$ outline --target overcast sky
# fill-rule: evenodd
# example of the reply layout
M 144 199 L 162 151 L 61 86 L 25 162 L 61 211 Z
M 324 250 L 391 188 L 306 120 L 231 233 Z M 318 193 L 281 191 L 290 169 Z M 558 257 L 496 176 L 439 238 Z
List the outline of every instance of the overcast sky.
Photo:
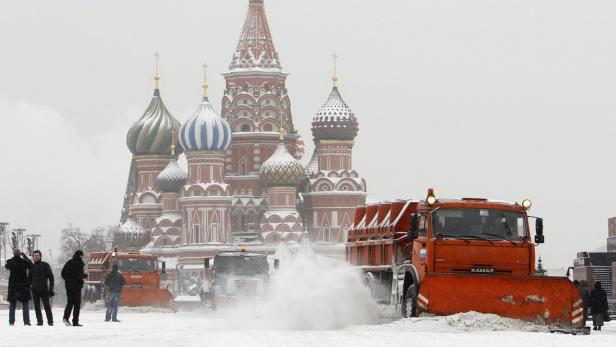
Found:
M 549 268 L 569 266 L 578 251 L 605 247 L 608 217 L 616 216 L 614 141 L 616 130 L 616 1 L 459 1 L 265 0 L 266 8 L 276 47 L 286 72 L 295 125 L 308 144 L 307 157 L 312 151 L 310 120 L 330 92 L 331 53 L 339 53 L 340 92 L 359 118 L 360 128 L 354 151 L 354 166 L 367 181 L 370 201 L 425 196 L 426 187 L 434 187 L 440 197 L 481 196 L 510 201 L 534 200 L 533 214 L 545 217 L 546 243 L 537 249 Z M 118 223 L 130 162 L 124 138 L 130 125 L 140 117 L 152 94 L 153 51 L 161 52 L 162 96 L 177 120 L 184 121 L 200 101 L 201 66 L 205 61 L 210 67 L 210 93 L 218 111 L 223 90 L 223 74 L 231 60 L 247 9 L 247 0 L 20 1 L 0 0 L 0 195 L 0 220 L 43 234 L 41 249 L 57 248 L 60 229 L 69 221 L 87 228 Z

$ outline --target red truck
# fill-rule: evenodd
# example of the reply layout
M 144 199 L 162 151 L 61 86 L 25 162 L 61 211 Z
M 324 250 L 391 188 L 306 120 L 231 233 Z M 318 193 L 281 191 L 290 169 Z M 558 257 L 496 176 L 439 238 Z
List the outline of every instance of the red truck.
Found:
M 105 298 L 104 283 L 105 278 L 111 270 L 113 264 L 117 264 L 126 282 L 122 292 L 120 305 L 127 306 L 153 306 L 165 308 L 171 308 L 173 301 L 173 295 L 165 288 L 160 288 L 161 276 L 166 276 L 165 266 L 159 271 L 156 257 L 136 252 L 92 252 L 87 266 L 88 278 L 85 287 L 85 299 L 91 303 Z
M 535 270 L 535 245 L 544 242 L 542 218 L 535 218 L 536 231 L 533 244 L 530 232 L 528 211 L 532 205 L 528 199 L 521 204 L 492 201 L 483 198 L 437 199 L 433 189 L 429 189 L 427 197 L 423 200 L 402 200 L 373 204 L 357 208 L 353 227 L 349 232 L 346 253 L 348 262 L 363 269 L 366 283 L 375 299 L 395 307 L 403 317 L 412 317 L 424 312 L 441 315 L 472 311 L 495 314 L 540 323 L 565 327 L 579 327 L 584 326 L 582 300 L 576 287 L 565 277 L 536 276 Z

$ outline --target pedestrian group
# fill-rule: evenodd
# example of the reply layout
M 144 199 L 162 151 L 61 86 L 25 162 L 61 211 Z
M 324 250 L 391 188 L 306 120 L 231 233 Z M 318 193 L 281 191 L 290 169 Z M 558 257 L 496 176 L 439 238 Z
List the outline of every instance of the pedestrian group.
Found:
M 7 299 L 9 303 L 9 325 L 13 326 L 15 322 L 15 314 L 18 302 L 22 305 L 24 325 L 30 326 L 29 300 L 33 300 L 38 327 L 44 325 L 41 307 L 42 302 L 48 326 L 53 326 L 54 321 L 49 299 L 55 295 L 54 289 L 55 281 L 50 265 L 42 260 L 42 253 L 36 249 L 32 254 L 34 262 L 29 259 L 26 254 L 18 249 L 14 249 L 12 258 L 6 261 L 5 268 L 10 271 L 9 278 Z M 67 298 L 67 302 L 62 320 L 65 325 L 80 327 L 79 317 L 81 305 L 81 294 L 85 279 L 89 276 L 84 271 L 85 264 L 83 260 L 84 253 L 78 249 L 70 260 L 66 262 L 62 270 L 61 275 L 64 280 Z M 117 317 L 118 310 L 122 289 L 125 283 L 123 276 L 119 273 L 117 264 L 113 264 L 111 271 L 104 282 L 108 296 L 108 304 L 105 321 L 120 322 Z M 72 321 L 70 320 L 72 312 Z

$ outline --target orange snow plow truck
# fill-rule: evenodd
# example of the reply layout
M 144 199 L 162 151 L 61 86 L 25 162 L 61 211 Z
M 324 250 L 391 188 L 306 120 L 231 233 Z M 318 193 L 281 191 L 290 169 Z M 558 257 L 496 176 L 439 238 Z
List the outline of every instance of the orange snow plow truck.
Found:
M 114 264 L 118 264 L 118 269 L 126 281 L 122 291 L 120 306 L 149 306 L 165 308 L 172 308 L 173 296 L 167 289 L 160 287 L 161 276 L 166 277 L 165 263 L 159 273 L 156 257 L 136 252 L 92 252 L 87 267 L 88 278 L 84 287 L 84 297 L 87 302 L 93 303 L 99 300 L 105 300 L 106 295 L 105 291 L 104 280 Z
M 452 200 L 438 199 L 430 188 L 426 199 L 421 201 L 396 201 L 368 205 L 356 209 L 354 225 L 349 232 L 346 255 L 348 262 L 363 269 L 365 282 L 375 300 L 395 307 L 403 317 L 412 317 L 424 313 L 447 315 L 470 311 L 489 313 L 533 322 L 582 332 L 585 324 L 581 297 L 574 284 L 564 277 L 539 276 L 535 274 L 535 244 L 544 243 L 543 219 L 526 215 L 532 203 L 525 199 L 522 204 L 491 201 L 480 198 L 467 198 Z M 529 229 L 529 219 L 534 219 L 536 232 L 532 243 Z

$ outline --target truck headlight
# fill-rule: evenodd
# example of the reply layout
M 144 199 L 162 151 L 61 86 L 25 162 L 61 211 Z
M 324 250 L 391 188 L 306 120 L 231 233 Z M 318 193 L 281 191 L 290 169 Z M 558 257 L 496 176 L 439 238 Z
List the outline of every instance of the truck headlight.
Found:
M 522 207 L 526 210 L 529 210 L 531 208 L 532 204 L 531 200 L 527 199 L 524 199 L 522 203 Z

